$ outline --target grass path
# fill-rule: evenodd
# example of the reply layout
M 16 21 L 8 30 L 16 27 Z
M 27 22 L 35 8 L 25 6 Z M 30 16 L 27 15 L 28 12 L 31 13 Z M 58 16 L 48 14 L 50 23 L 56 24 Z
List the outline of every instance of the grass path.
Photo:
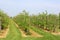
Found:
M 30 27 L 31 29 L 42 35 L 44 35 L 43 39 L 41 40 L 60 40 L 60 35 L 56 35 L 56 36 L 50 33 L 43 31 L 45 30 L 39 29 L 36 27 Z
M 14 22 L 12 20 L 9 25 L 9 32 L 6 38 L 2 39 L 0 39 L 1 40 L 20 40 L 21 38 L 21 34 L 19 30 L 16 26 Z

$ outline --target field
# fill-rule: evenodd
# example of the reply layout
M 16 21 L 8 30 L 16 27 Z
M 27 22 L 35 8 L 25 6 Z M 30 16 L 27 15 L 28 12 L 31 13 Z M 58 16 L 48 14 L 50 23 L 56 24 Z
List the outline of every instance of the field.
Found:
M 0 40 L 60 40 L 60 35 L 55 36 L 49 33 L 44 32 L 43 30 L 39 30 L 38 28 L 31 28 L 31 29 L 44 36 L 45 37 L 37 38 L 32 37 L 34 38 L 30 37 L 23 37 L 21 36 L 21 32 L 19 30 L 16 26 L 14 22 L 12 22 L 12 19 L 9 25 L 9 32 L 6 38 L 1 39 L 0 37 Z
M 58 18 L 58 16 L 56 17 L 56 15 L 47 15 L 47 16 L 49 16 L 49 18 L 47 20 L 49 20 L 47 24 L 45 23 L 46 22 L 46 19 L 45 18 L 46 18 L 46 14 L 43 14 L 44 15 L 40 14 L 39 16 L 34 16 L 34 15 L 33 16 L 28 16 L 28 14 L 26 14 L 24 15 L 24 14 L 21 14 L 13 18 L 8 17 L 6 14 L 4 14 L 3 12 L 0 12 L 0 13 L 2 13 L 2 14 L 0 14 L 0 16 L 7 19 L 2 19 L 2 23 L 4 25 L 0 26 L 0 27 L 2 27 L 2 28 L 0 28 L 0 30 L 4 30 L 9 28 L 9 31 L 7 32 L 6 38 L 0 38 L 0 40 L 60 40 L 60 34 L 59 35 L 54 35 L 52 34 L 52 31 L 53 33 L 57 33 L 60 32 L 60 29 L 58 28 L 59 26 L 58 27 L 59 23 L 58 24 L 59 20 L 56 19 L 55 18 Z M 35 18 L 38 18 L 40 16 L 40 17 L 44 17 L 44 18 L 42 18 L 41 20 L 39 18 L 38 21 Z M 23 34 L 20 32 L 23 31 L 25 35 L 26 35 L 27 37 L 22 36 Z M 45 27 L 46 25 L 50 26 L 50 27 L 48 27 L 45 29 Z M 42 37 L 37 37 L 37 35 L 43 36 Z M 51 26 L 49 24 L 54 25 L 54 26 Z M 27 13 L 25 11 L 23 13 Z M 29 19 L 31 17 L 31 20 Z M 33 34 L 34 36 L 31 36 Z M 49 20 L 49 18 L 51 19 Z M 35 21 L 34 23 L 33 21 Z M 41 23 L 39 23 L 40 21 Z M 9 27 L 7 27 L 9 25 Z M 54 17 L 52 18 L 52 17 Z M 42 21 L 42 20 L 44 20 Z M 51 23 L 52 22 L 52 24 Z M 43 25 L 45 25 L 43 26 Z M 50 28 L 50 27 L 52 27 Z M 22 29 L 20 30 L 20 29 Z M 46 31 L 48 31 L 46 32 Z M 50 17 L 51 17 L 51 18 Z M 33 20 L 32 19 L 33 19 Z M 32 21 L 31 20 L 32 20 Z M 57 20 L 57 21 L 56 20 Z M 55 24 L 56 23 L 56 24 Z M 41 25 L 41 26 L 40 25 Z M 57 26 L 57 27 L 56 27 Z M 34 34 L 35 34 L 35 35 Z

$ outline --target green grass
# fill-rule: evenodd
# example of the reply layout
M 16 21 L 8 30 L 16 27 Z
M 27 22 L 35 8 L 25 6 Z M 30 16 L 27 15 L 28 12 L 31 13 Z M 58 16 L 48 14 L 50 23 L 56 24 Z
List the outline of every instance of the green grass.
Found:
M 7 37 L 3 39 L 0 39 L 1 40 L 20 40 L 21 38 L 21 34 L 19 30 L 13 22 L 11 21 L 9 25 L 9 31 Z
M 60 34 L 59 36 L 57 35 L 58 36 L 53 35 L 50 33 L 43 31 L 45 30 L 39 29 L 36 27 L 37 28 L 33 27 L 30 27 L 31 29 L 40 34 L 44 36 L 43 39 L 44 40 L 60 40 Z
M 31 29 L 40 34 L 44 36 L 40 38 L 36 38 L 32 37 L 34 38 L 30 37 L 24 37 L 26 38 L 22 37 L 21 38 L 21 33 L 17 27 L 16 26 L 14 22 L 12 20 L 9 25 L 9 31 L 7 37 L 2 39 L 0 37 L 0 40 L 60 40 L 60 34 L 59 36 L 55 36 L 49 33 L 45 32 L 41 29 L 36 28 L 34 27 L 30 27 Z

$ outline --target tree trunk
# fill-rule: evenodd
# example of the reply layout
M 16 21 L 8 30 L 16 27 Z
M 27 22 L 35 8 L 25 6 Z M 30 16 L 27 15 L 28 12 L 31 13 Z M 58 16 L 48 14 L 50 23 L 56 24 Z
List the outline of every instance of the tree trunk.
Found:
M 0 31 L 1 29 L 1 20 L 0 22 Z

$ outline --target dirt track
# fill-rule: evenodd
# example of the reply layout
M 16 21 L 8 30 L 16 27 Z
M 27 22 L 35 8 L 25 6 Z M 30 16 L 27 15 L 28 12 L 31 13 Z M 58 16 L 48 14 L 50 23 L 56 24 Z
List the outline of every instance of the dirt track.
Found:
M 0 38 L 6 38 L 7 34 L 8 34 L 9 28 L 5 30 L 2 30 L 2 33 L 0 33 Z

